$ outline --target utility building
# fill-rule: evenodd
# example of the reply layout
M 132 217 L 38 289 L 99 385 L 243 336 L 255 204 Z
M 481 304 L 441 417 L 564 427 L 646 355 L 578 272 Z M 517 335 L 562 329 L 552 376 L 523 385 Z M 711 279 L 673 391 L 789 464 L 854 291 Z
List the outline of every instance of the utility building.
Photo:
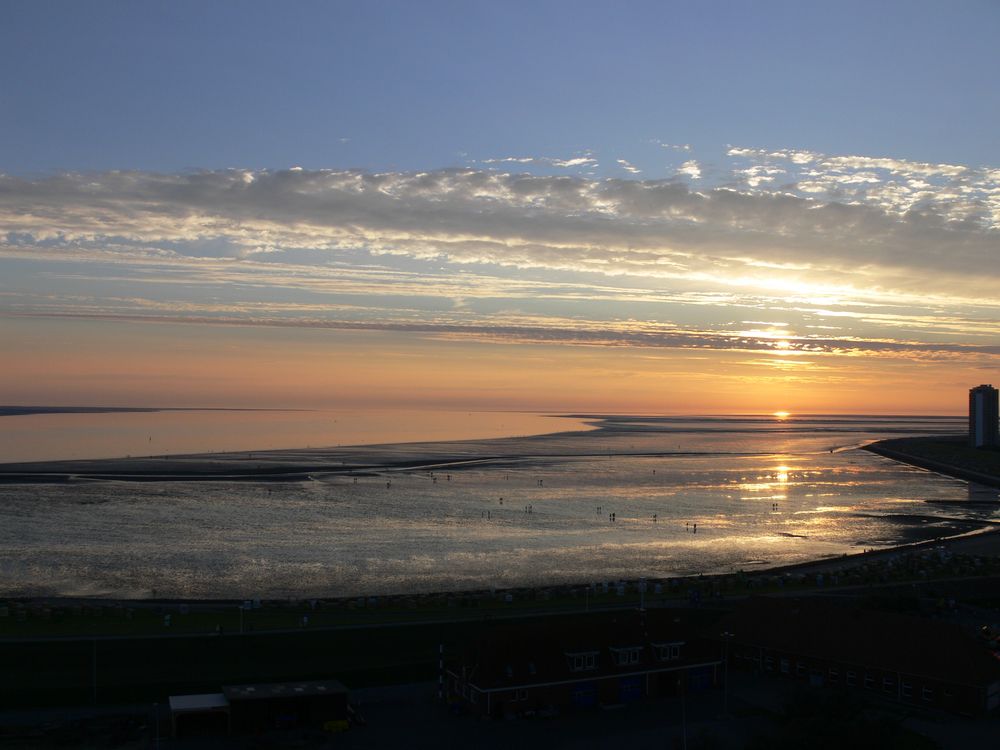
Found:
M 998 411 L 998 390 L 991 385 L 984 384 L 971 389 L 969 395 L 969 439 L 971 447 L 980 448 L 996 448 L 1000 443 L 998 436 L 998 422 L 1000 422 L 1000 411 Z

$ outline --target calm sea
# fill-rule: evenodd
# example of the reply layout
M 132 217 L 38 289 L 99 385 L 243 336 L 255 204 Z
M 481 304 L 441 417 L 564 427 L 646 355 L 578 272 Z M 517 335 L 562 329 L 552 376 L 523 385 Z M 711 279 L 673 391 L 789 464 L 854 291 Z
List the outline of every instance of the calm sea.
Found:
M 604 581 L 759 568 L 969 530 L 998 516 L 997 492 L 909 467 L 856 449 L 865 442 L 891 436 L 962 431 L 961 419 L 921 417 L 693 417 L 579 416 L 562 422 L 540 415 L 493 414 L 498 431 L 525 435 L 541 424 L 574 431 L 532 436 L 268 452 L 267 447 L 344 444 L 355 438 L 329 439 L 329 423 L 269 435 L 252 433 L 210 448 L 254 450 L 254 462 L 323 465 L 300 482 L 168 482 L 84 481 L 61 485 L 0 485 L 0 593 L 11 595 L 77 595 L 131 597 L 317 597 Z M 170 443 L 163 420 L 145 439 L 164 442 L 164 449 L 116 451 L 141 454 L 191 451 L 189 442 Z M 476 429 L 446 434 L 466 438 L 489 436 Z M 209 413 L 212 419 L 241 420 L 235 413 Z M 216 427 L 213 435 L 232 435 L 234 426 Z M 172 413 L 169 420 L 191 419 L 191 413 Z M 237 464 L 247 456 L 220 456 Z
M 544 433 L 579 427 L 580 421 L 522 412 L 411 411 L 403 410 L 344 410 L 170 410 L 143 412 L 59 413 L 0 416 L 0 463 L 13 462 L 249 451 L 273 449 L 488 438 Z

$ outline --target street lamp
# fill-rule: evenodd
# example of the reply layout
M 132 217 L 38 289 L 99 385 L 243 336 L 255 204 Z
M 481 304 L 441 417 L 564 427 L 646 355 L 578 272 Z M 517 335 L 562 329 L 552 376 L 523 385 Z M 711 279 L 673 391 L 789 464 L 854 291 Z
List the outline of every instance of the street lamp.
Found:
M 729 718 L 728 705 L 728 677 L 729 655 L 729 642 L 734 637 L 734 633 L 728 631 L 724 631 L 719 635 L 722 637 L 724 646 L 724 690 L 723 695 L 724 697 L 723 718 Z
M 682 746 L 683 750 L 687 750 L 686 716 L 685 695 L 682 674 L 678 674 L 677 683 L 681 698 L 682 739 Z

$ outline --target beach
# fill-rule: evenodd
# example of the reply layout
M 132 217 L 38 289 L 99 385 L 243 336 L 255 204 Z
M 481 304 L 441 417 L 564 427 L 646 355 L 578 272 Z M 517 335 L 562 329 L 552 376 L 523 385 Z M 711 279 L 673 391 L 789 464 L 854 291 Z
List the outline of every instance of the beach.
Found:
M 318 598 L 568 586 L 620 580 L 657 579 L 769 569 L 959 535 L 990 527 L 996 518 L 993 503 L 969 503 L 969 484 L 856 449 L 884 436 L 943 430 L 940 421 L 818 417 L 785 423 L 763 418 L 673 418 L 573 415 L 589 429 L 527 437 L 85 461 L 0 465 L 0 594 L 16 597 L 82 597 L 118 599 Z

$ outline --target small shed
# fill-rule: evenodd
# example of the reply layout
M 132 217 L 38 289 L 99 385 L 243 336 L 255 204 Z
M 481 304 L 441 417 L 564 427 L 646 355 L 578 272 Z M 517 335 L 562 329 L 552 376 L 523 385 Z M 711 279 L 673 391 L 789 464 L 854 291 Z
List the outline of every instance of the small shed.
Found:
M 348 715 L 348 690 L 343 684 L 335 680 L 310 681 L 237 685 L 223 686 L 223 694 L 229 703 L 232 734 L 240 734 L 264 732 L 275 729 L 307 728 L 326 729 L 346 728 Z
M 179 738 L 197 736 L 212 736 L 228 734 L 230 729 L 230 703 L 223 693 L 179 695 L 169 697 L 172 737 Z

